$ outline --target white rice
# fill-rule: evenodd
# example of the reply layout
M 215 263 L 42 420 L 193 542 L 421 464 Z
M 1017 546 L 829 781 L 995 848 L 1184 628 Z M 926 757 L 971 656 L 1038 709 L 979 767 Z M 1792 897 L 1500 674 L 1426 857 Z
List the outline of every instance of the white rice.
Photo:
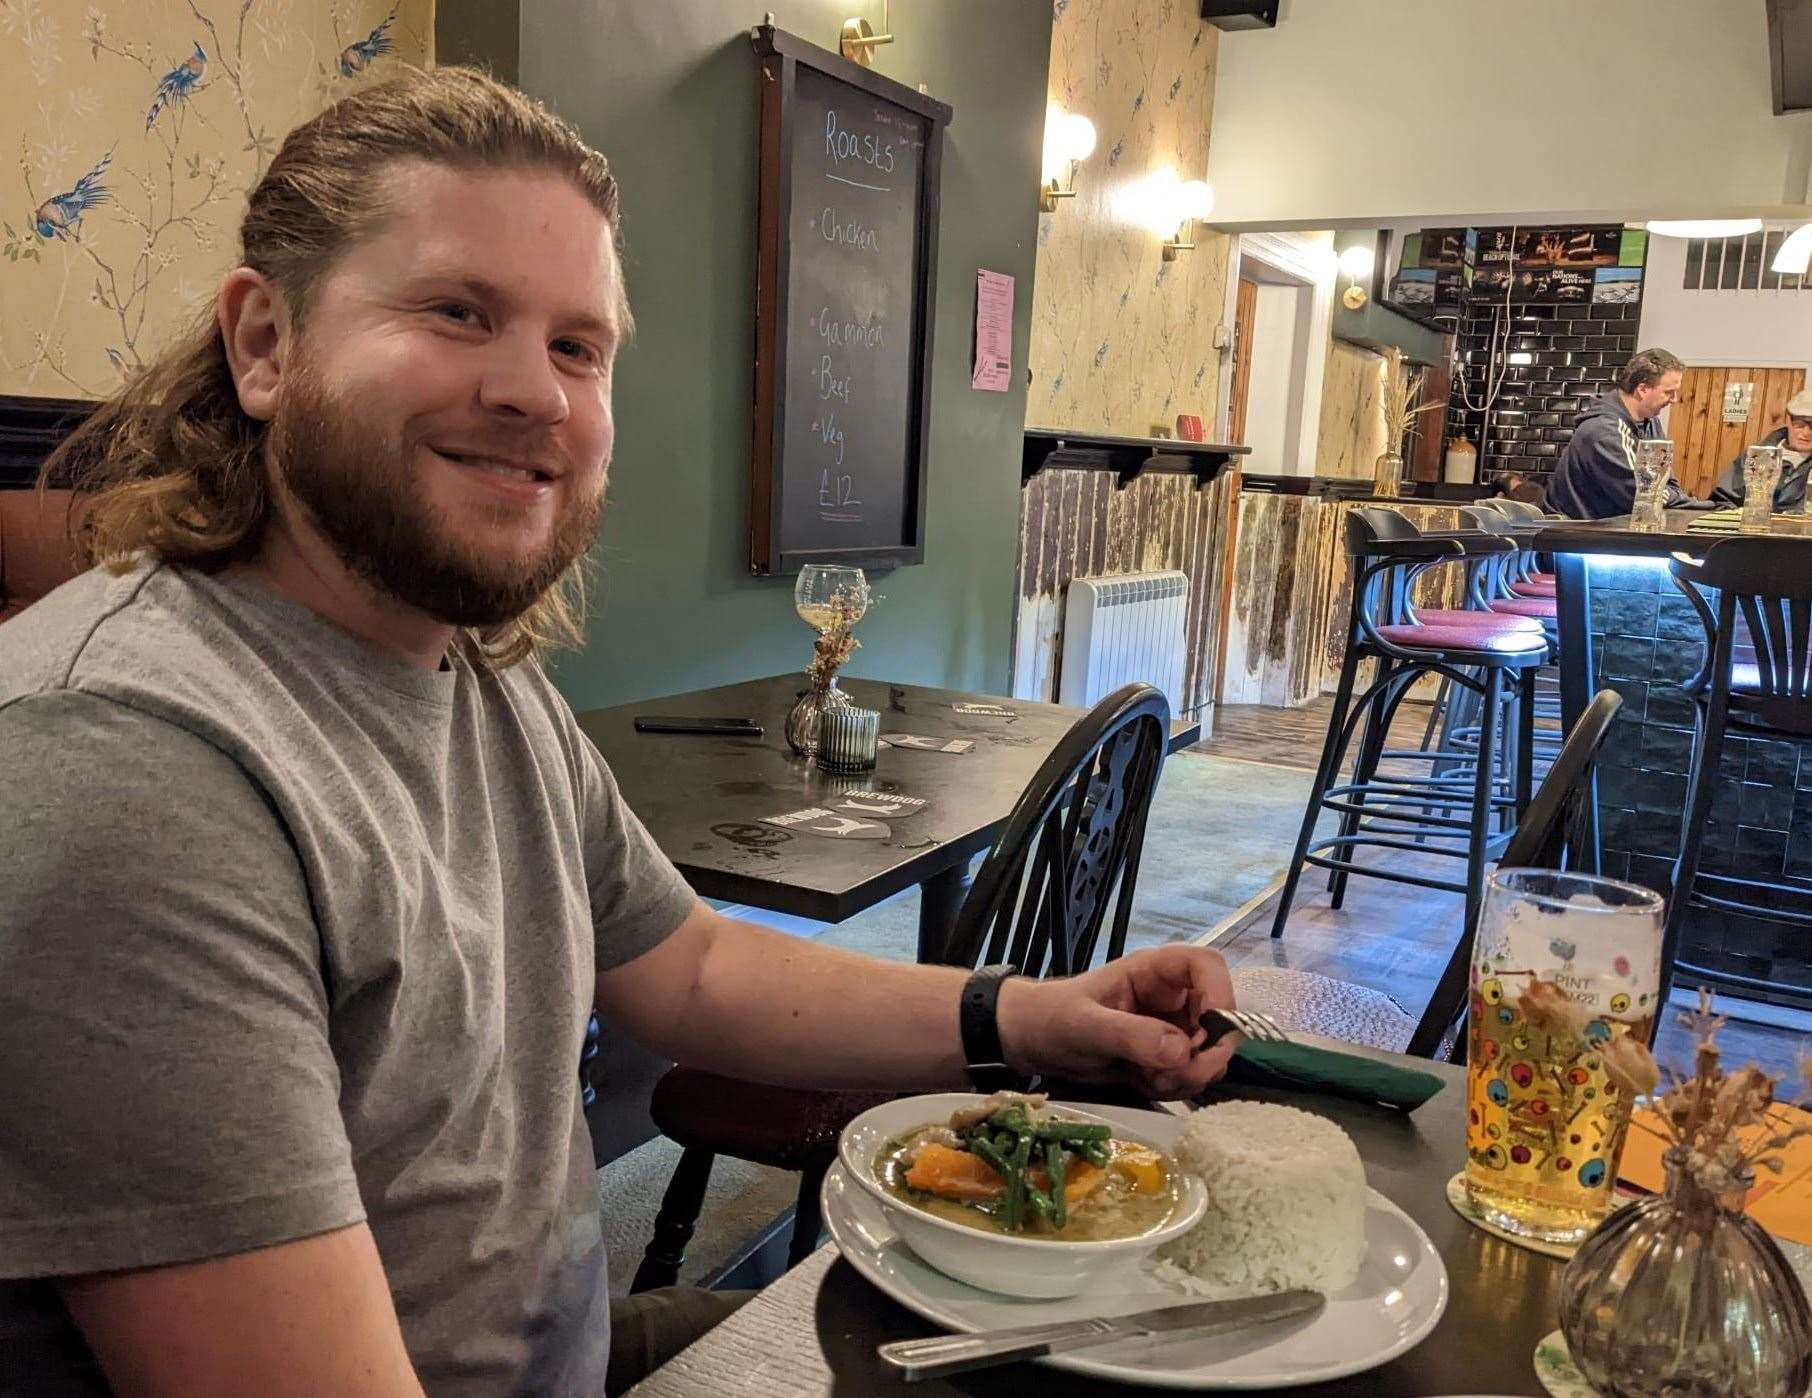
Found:
M 1303 1288 L 1333 1295 L 1356 1281 L 1365 1249 L 1366 1176 L 1357 1149 L 1342 1129 L 1327 1119 L 1284 1105 L 1234 1101 L 1198 1110 L 1190 1116 L 1174 1152 L 1183 1168 L 1203 1179 L 1209 1198 L 1208 1210 L 1196 1228 L 1160 1249 L 1150 1264 L 1158 1278 L 1194 1295 L 1214 1298 Z

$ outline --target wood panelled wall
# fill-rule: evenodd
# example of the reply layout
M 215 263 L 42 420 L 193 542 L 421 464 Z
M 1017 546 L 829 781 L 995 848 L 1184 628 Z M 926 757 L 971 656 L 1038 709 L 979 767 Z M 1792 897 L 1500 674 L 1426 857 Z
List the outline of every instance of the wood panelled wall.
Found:
M 1023 486 L 1018 566 L 1018 603 L 1013 692 L 1017 697 L 1055 701 L 1062 662 L 1061 647 L 1066 588 L 1072 579 L 1171 569 L 1182 570 L 1191 581 L 1186 625 L 1185 712 L 1199 715 L 1208 734 L 1219 661 L 1219 640 L 1229 508 L 1237 496 L 1237 473 L 1228 470 L 1204 487 L 1188 475 L 1147 472 L 1121 488 L 1112 472 L 1050 468 L 1036 474 Z
M 1335 687 L 1343 659 L 1351 599 L 1351 565 L 1345 550 L 1344 519 L 1353 503 L 1325 497 L 1248 493 L 1239 496 L 1236 505 L 1238 523 L 1220 702 L 1300 707 Z M 1415 601 L 1428 606 L 1460 606 L 1462 582 L 1458 569 L 1434 569 L 1420 580 Z M 1457 528 L 1457 507 L 1396 502 L 1390 505 L 1423 529 Z
M 1806 384 L 1806 370 L 1799 368 L 1700 367 L 1686 369 L 1680 394 L 1669 414 L 1669 433 L 1676 446 L 1675 478 L 1688 493 L 1704 499 L 1738 452 L 1784 424 L 1786 402 Z M 1723 393 L 1729 384 L 1754 383 L 1750 412 L 1746 421 L 1732 424 L 1722 420 Z

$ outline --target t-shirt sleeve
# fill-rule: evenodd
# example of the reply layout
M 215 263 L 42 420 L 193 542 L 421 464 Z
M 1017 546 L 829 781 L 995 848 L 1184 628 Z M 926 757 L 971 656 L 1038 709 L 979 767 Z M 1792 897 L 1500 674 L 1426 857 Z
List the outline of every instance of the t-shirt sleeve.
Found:
M 56 690 L 0 707 L 0 1064 L 0 1277 L 38 1277 L 140 1267 L 246 1251 L 354 1224 L 365 1218 L 341 1115 L 318 938 L 302 868 L 282 823 L 255 783 L 227 755 L 180 727 L 98 695 Z
M 583 794 L 585 864 L 594 930 L 596 969 L 601 972 L 635 959 L 673 933 L 698 904 L 698 897 L 624 801 L 603 756 L 575 725 Z

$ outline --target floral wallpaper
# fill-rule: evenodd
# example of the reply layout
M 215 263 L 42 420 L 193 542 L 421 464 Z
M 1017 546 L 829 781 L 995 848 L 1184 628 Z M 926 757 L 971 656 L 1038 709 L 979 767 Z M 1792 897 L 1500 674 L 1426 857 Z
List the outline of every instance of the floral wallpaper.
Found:
M 162 337 L 209 297 L 234 256 L 244 199 L 288 130 L 354 85 L 399 62 L 421 64 L 432 60 L 433 0 L 106 0 L 83 7 L 75 0 L 0 0 L 0 68 L 9 78 L 0 92 L 0 393 L 105 398 L 156 354 Z
M 1349 342 L 1332 339 L 1324 377 L 1316 474 L 1322 476 L 1371 479 L 1377 457 L 1385 451 L 1386 437 L 1382 394 L 1385 357 Z
M 1200 19 L 1195 0 L 1054 0 L 1049 95 L 1052 104 L 1090 118 L 1098 132 L 1095 150 L 1075 169 L 1075 196 L 1040 218 L 1031 336 L 1027 424 L 1144 436 L 1187 412 L 1213 423 L 1219 361 L 1211 336 L 1222 311 L 1229 239 L 1196 224 L 1195 250 L 1163 262 L 1159 236 L 1118 214 L 1115 199 L 1129 184 L 1167 166 L 1183 181 L 1206 178 L 1218 30 Z

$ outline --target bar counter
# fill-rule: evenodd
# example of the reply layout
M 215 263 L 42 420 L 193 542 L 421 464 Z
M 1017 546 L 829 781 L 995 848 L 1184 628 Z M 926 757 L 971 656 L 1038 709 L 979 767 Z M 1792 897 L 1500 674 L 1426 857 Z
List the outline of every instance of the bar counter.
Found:
M 1626 518 L 1551 524 L 1533 538 L 1533 548 L 1553 555 L 1557 579 L 1562 713 L 1569 728 L 1598 688 L 1615 688 L 1626 701 L 1601 754 L 1597 779 L 1598 856 L 1602 873 L 1668 892 L 1681 830 L 1693 744 L 1694 707 L 1680 686 L 1704 661 L 1704 632 L 1697 615 L 1668 572 L 1667 559 L 1675 551 L 1696 556 L 1733 533 L 1690 530 L 1702 513 L 1670 510 L 1660 531 L 1634 531 Z M 1702 871 L 1812 889 L 1812 741 L 1751 739 L 1729 729 L 1703 849 Z M 1767 983 L 1763 998 L 1812 1008 L 1812 943 L 1802 930 L 1707 909 L 1695 909 L 1682 932 L 1681 958 L 1712 971 Z M 1812 540 L 1812 520 L 1776 515 L 1770 534 Z

